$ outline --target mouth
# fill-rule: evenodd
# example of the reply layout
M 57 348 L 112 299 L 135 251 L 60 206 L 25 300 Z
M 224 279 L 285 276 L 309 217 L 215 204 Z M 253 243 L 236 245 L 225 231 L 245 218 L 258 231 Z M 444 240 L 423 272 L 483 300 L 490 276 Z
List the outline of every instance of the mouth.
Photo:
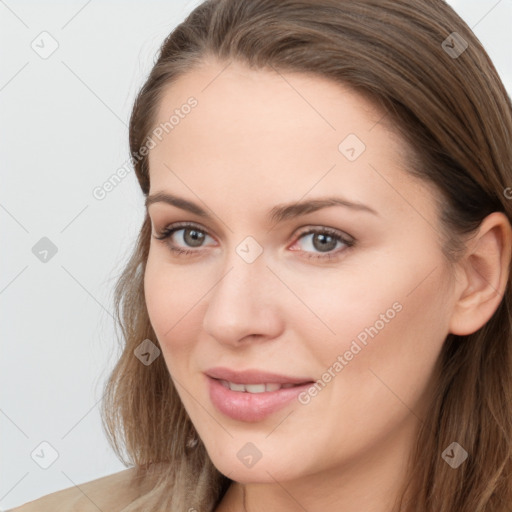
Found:
M 209 398 L 214 407 L 223 415 L 233 420 L 241 422 L 256 422 L 261 421 L 280 410 L 290 406 L 300 394 L 307 391 L 314 381 L 310 380 L 296 383 L 264 381 L 260 382 L 234 382 L 230 380 L 216 378 L 206 375 Z
M 256 369 L 251 369 L 240 371 L 236 371 L 226 367 L 215 367 L 208 370 L 204 373 L 209 377 L 226 382 L 230 385 L 242 385 L 249 388 L 249 392 L 261 392 L 266 391 L 260 387 L 269 385 L 273 388 L 277 384 L 283 387 L 289 387 L 314 382 L 311 377 L 304 377 L 288 376 L 283 374 L 273 373 Z M 251 391 L 249 387 L 253 385 L 260 386 L 259 391 Z M 230 388 L 234 390 L 239 389 Z
M 287 389 L 303 385 L 304 384 L 312 384 L 312 382 L 306 382 L 301 384 L 285 383 L 282 384 L 278 383 L 245 384 L 241 384 L 219 379 L 214 379 L 219 381 L 223 386 L 232 391 L 239 392 L 252 393 L 257 394 L 267 392 L 273 392 L 277 391 L 281 389 Z

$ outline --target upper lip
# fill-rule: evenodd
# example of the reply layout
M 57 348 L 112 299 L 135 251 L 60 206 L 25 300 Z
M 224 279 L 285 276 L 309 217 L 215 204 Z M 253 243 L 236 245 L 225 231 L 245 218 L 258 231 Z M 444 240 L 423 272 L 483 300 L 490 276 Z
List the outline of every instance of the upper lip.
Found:
M 250 369 L 242 371 L 236 371 L 223 367 L 216 367 L 207 370 L 205 374 L 213 378 L 223 380 L 237 384 L 253 384 L 270 383 L 287 384 L 285 383 L 300 384 L 314 382 L 310 377 L 293 377 L 264 371 L 256 369 Z

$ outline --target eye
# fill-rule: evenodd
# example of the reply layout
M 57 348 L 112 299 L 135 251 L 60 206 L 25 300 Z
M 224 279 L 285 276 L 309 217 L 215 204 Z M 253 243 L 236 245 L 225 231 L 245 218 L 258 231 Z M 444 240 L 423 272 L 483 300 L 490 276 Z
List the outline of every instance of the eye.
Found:
M 193 247 L 199 247 L 204 240 L 206 233 L 204 230 L 200 229 L 193 224 L 187 223 L 177 223 L 179 224 L 174 224 L 165 228 L 155 236 L 156 239 L 164 241 L 171 238 L 176 233 L 183 230 L 183 233 L 180 238 L 187 244 L 189 244 Z M 196 250 L 184 249 L 168 242 L 169 249 L 178 255 L 188 255 L 199 252 Z
M 305 257 L 309 259 L 327 259 L 329 260 L 338 256 L 347 249 L 353 247 L 355 244 L 355 238 L 347 236 L 338 231 L 331 228 L 323 227 L 309 229 L 299 235 L 298 240 L 309 238 L 308 242 L 304 245 L 308 248 L 312 248 L 321 252 L 319 253 L 315 253 L 307 252 Z M 346 246 L 346 249 L 339 249 L 333 252 L 332 251 L 338 243 Z
M 355 239 L 338 231 L 331 228 L 322 227 L 308 229 L 307 231 L 300 233 L 294 245 L 300 240 L 310 237 L 309 241 L 305 245 L 307 248 L 319 251 L 319 253 L 304 251 L 300 252 L 306 252 L 306 258 L 323 259 L 331 259 L 336 257 L 342 252 L 355 245 Z M 207 232 L 190 223 L 179 223 L 168 226 L 161 231 L 154 238 L 164 241 L 169 240 L 177 233 L 182 231 L 181 239 L 185 244 L 193 248 L 183 248 L 172 243 L 167 243 L 170 250 L 174 252 L 177 256 L 196 255 L 202 251 L 201 245 L 208 236 Z M 338 243 L 345 247 L 332 252 Z M 290 249 L 295 251 L 298 249 Z

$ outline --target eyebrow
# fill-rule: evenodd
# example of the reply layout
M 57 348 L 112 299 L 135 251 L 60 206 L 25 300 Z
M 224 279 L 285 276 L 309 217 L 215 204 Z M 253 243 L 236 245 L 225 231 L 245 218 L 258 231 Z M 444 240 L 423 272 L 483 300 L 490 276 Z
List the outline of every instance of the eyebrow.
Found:
M 270 222 L 279 222 L 317 211 L 323 208 L 334 206 L 342 206 L 359 211 L 371 213 L 377 216 L 380 214 L 372 208 L 364 204 L 350 201 L 344 198 L 338 197 L 322 197 L 309 200 L 277 205 L 270 210 L 267 215 Z M 213 218 L 209 213 L 198 205 L 188 200 L 163 192 L 159 192 L 147 197 L 145 203 L 146 209 L 152 204 L 162 202 L 190 212 L 196 215 L 209 219 Z

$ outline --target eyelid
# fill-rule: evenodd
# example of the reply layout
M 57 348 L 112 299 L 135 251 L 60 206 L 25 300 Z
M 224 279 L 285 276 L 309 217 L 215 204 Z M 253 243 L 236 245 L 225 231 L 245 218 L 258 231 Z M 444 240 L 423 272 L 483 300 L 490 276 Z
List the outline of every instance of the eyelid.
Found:
M 298 238 L 306 234 L 318 232 L 325 232 L 330 233 L 338 237 L 342 238 L 348 242 L 351 241 L 355 241 L 355 238 L 347 233 L 338 229 L 323 225 L 315 225 L 311 224 L 303 228 L 304 229 L 299 228 L 299 232 L 297 233 L 296 238 Z
M 208 229 L 202 227 L 194 222 L 183 221 L 181 222 L 177 222 L 166 225 L 161 229 L 156 231 L 159 236 L 153 236 L 157 239 L 164 241 L 171 236 L 170 232 L 174 233 L 180 230 L 189 228 L 194 229 L 203 233 L 207 236 L 213 238 Z M 196 252 L 201 251 L 202 248 L 193 249 L 195 253 Z M 166 237 L 166 233 L 169 233 Z

